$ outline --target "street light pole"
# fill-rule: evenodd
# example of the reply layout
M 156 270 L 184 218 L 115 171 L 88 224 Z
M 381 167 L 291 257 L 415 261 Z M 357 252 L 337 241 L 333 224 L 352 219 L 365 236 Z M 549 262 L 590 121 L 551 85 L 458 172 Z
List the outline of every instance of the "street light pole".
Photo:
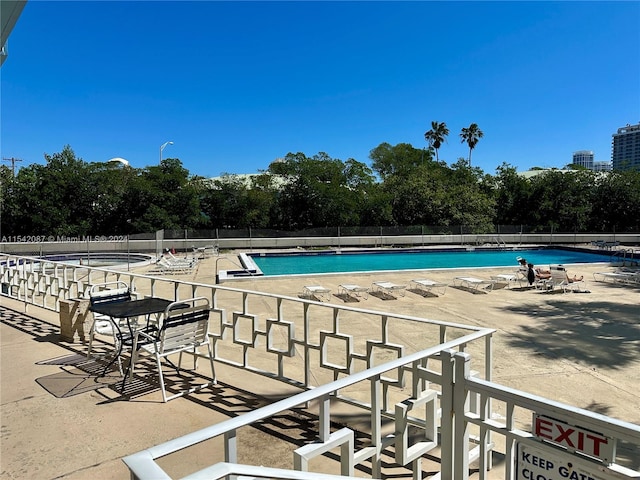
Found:
M 167 145 L 173 145 L 174 142 L 172 141 L 168 141 L 166 142 L 160 146 L 160 164 L 162 161 L 162 153 L 164 149 Z

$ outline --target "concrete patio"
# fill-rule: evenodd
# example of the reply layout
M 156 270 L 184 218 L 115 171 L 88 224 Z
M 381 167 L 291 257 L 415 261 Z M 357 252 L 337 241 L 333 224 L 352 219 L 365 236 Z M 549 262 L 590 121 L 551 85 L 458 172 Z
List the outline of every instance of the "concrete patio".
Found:
M 86 344 L 61 341 L 58 314 L 38 308 L 2 297 L 0 306 L 1 376 L 0 402 L 2 423 L 0 477 L 10 479 L 111 479 L 128 478 L 129 473 L 121 458 L 127 455 L 237 415 L 300 391 L 230 367 L 217 366 L 218 385 L 163 405 L 158 387 L 141 382 L 131 399 L 118 393 L 120 377 L 113 372 L 99 379 L 100 364 L 86 363 Z M 506 288 L 498 284 L 494 290 L 475 292 L 450 286 L 455 275 L 486 278 L 509 271 L 504 269 L 437 270 L 350 275 L 318 275 L 305 277 L 245 279 L 225 286 L 295 296 L 300 295 L 303 285 L 321 285 L 331 290 L 330 303 L 353 301 L 337 294 L 340 283 L 354 283 L 369 286 L 376 280 L 409 285 L 411 280 L 425 277 L 450 284 L 444 295 L 421 295 L 413 291 L 395 299 L 372 295 L 356 304 L 368 309 L 396 312 L 446 321 L 495 328 L 493 381 L 509 386 L 636 424 L 640 423 L 640 288 L 593 281 L 593 272 L 614 270 L 600 265 L 572 267 L 569 272 L 585 276 L 589 293 L 545 294 L 532 289 Z M 242 431 L 239 462 L 290 468 L 289 444 L 303 442 L 313 433 L 312 420 L 299 411 Z M 215 445 L 204 444 L 193 450 L 188 462 L 165 459 L 163 467 L 176 477 L 225 459 Z M 196 270 L 181 279 L 215 283 L 215 258 L 202 261 Z M 634 469 L 640 468 L 640 454 L 636 451 L 620 452 Z M 337 463 L 329 458 L 314 470 L 337 474 Z M 202 361 L 198 371 L 188 375 L 205 375 L 207 366 Z M 406 341 L 411 343 L 413 332 L 406 332 Z M 496 478 L 500 478 L 500 463 L 496 463 Z

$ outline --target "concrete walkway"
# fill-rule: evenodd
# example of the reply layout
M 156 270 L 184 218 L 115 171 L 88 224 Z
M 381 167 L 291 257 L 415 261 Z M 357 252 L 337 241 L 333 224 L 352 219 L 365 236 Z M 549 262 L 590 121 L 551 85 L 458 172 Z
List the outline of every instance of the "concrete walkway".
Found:
M 124 400 L 110 385 L 120 379 L 111 375 L 101 379 L 87 373 L 84 345 L 60 342 L 58 315 L 30 306 L 27 313 L 21 303 L 1 298 L 0 314 L 1 436 L 0 478 L 12 479 L 106 479 L 129 478 L 121 457 L 237 415 L 297 391 L 225 367 L 218 370 L 219 385 L 186 398 L 180 398 L 163 405 L 158 389 L 151 388 L 130 400 Z M 593 272 L 614 269 L 601 266 L 577 266 L 569 272 L 585 276 L 589 293 L 544 294 L 534 290 L 501 288 L 475 293 L 449 286 L 443 296 L 422 296 L 412 291 L 394 300 L 372 295 L 356 304 L 365 308 L 495 328 L 493 381 L 640 425 L 640 288 L 593 282 Z M 368 287 L 376 280 L 407 284 L 413 279 L 424 277 L 450 284 L 455 276 L 492 277 L 509 269 L 467 269 L 314 276 L 289 278 L 252 278 L 224 286 L 296 296 L 304 285 L 323 285 L 331 290 L 331 302 L 341 304 L 346 298 L 336 296 L 340 283 L 357 283 Z M 290 468 L 290 443 L 304 440 L 312 429 L 311 420 L 299 412 L 241 432 L 240 462 Z M 188 465 L 168 459 L 166 467 L 174 477 L 222 460 L 219 446 L 206 444 L 194 449 Z M 195 272 L 183 278 L 214 284 L 216 258 L 204 260 Z M 620 452 L 633 468 L 640 468 L 639 452 Z

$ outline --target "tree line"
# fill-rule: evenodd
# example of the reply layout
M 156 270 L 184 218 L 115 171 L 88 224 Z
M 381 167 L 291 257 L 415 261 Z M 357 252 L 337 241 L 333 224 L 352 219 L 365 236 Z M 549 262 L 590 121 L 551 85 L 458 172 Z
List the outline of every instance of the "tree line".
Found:
M 530 231 L 607 232 L 639 231 L 640 227 L 640 171 L 598 173 L 580 168 L 569 172 L 550 170 L 530 178 L 523 177 L 509 163 L 500 165 L 494 174 L 486 174 L 480 168 L 471 166 L 471 152 L 481 135 L 476 126 L 468 133 L 469 157 L 448 165 L 436 156 L 445 134 L 435 121 L 426 136 L 430 149 L 415 148 L 408 143 L 380 144 L 370 152 L 370 164 L 351 159 L 335 159 L 322 152 L 312 156 L 294 152 L 270 164 L 267 169 L 249 177 L 228 174 L 214 181 L 190 173 L 177 158 L 164 158 L 159 165 L 137 168 L 114 163 L 86 162 L 76 156 L 69 145 L 53 155 L 45 154 L 46 164 L 33 164 L 19 169 L 15 177 L 7 166 L 0 167 L 0 223 L 2 236 L 49 235 L 59 236 L 120 235 L 150 232 L 162 229 L 183 230 L 230 228 L 273 229 L 291 231 L 320 227 L 410 226 L 463 226 L 476 233 L 492 233 L 497 225 L 526 225 Z

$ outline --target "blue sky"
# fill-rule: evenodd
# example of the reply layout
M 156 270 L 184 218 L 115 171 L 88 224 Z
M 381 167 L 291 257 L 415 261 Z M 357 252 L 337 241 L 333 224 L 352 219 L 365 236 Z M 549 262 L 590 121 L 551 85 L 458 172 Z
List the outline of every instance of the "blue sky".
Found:
M 21 158 L 20 166 L 44 162 L 44 154 L 55 154 L 68 145 L 85 161 L 102 161 L 121 156 L 137 168 L 158 164 L 161 144 L 171 140 L 162 157 L 179 158 L 192 175 L 215 176 L 225 173 L 255 173 L 292 151 L 311 156 L 321 152 L 342 160 L 352 158 L 370 165 L 369 152 L 381 143 L 409 143 L 418 149 L 427 146 L 423 136 L 433 120 L 446 122 L 451 132 L 439 155 L 450 164 L 469 153 L 459 137 L 460 129 L 476 122 L 485 134 L 473 152 L 472 163 L 490 174 L 505 161 L 522 171 L 534 166 L 559 167 L 571 162 L 574 150 L 594 150 L 596 160 L 611 160 L 611 135 L 621 126 L 640 122 L 640 2 L 460 2 L 306 2 L 28 1 L 9 39 L 9 55 L 1 69 L 1 156 Z

